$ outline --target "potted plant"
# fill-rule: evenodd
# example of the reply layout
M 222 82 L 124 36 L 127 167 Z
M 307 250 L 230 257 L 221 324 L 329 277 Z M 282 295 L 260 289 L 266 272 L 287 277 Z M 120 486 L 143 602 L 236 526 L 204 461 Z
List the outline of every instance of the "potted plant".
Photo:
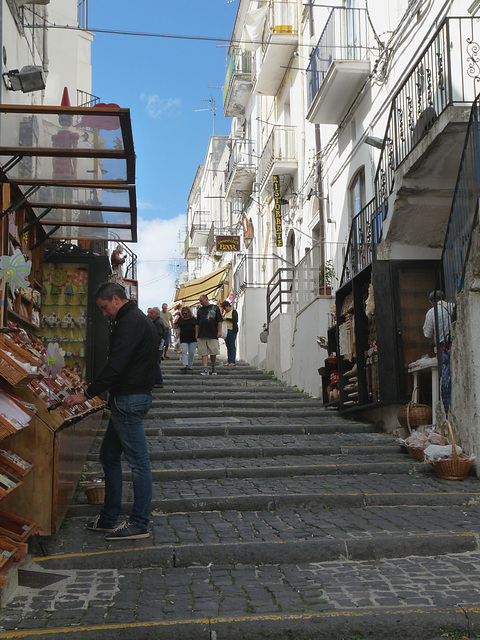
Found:
M 328 260 L 319 267 L 319 295 L 331 295 L 332 291 L 332 287 L 333 281 L 336 276 L 332 260 Z

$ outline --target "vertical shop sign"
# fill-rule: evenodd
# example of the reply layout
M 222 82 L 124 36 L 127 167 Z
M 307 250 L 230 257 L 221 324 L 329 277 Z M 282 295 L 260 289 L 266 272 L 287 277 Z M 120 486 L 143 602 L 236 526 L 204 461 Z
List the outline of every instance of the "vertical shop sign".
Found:
M 276 247 L 283 247 L 282 226 L 281 208 L 280 187 L 280 181 L 278 175 L 273 175 L 273 185 L 274 207 L 275 225 Z

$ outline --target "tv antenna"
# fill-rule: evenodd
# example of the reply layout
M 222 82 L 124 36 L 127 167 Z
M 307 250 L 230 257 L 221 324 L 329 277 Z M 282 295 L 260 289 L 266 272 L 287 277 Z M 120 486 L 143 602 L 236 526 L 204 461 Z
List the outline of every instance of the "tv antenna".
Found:
M 197 112 L 208 111 L 212 111 L 213 113 L 213 131 L 212 135 L 215 135 L 215 121 L 217 106 L 216 108 L 215 100 L 212 96 L 210 99 L 200 100 L 203 102 L 209 102 L 212 106 L 202 109 L 197 109 L 193 111 Z

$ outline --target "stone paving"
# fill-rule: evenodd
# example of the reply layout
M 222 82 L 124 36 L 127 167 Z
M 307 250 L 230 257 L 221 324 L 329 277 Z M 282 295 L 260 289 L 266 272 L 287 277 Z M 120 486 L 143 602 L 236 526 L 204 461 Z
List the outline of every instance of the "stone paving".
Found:
M 44 551 L 32 544 L 32 561 L 19 572 L 20 584 L 12 600 L 0 613 L 0 638 L 40 639 L 69 636 L 99 640 L 117 638 L 195 640 L 274 640 L 432 640 L 438 638 L 480 637 L 480 484 L 475 477 L 455 483 L 437 479 L 428 465 L 412 461 L 390 437 L 365 424 L 350 421 L 322 409 L 307 417 L 297 410 L 301 394 L 287 393 L 293 409 L 283 414 L 252 416 L 256 401 L 255 388 L 262 387 L 261 409 L 265 390 L 287 399 L 286 387 L 242 365 L 231 375 L 219 375 L 217 380 L 190 377 L 188 395 L 210 390 L 211 396 L 233 387 L 238 395 L 245 386 L 244 404 L 250 407 L 249 415 L 217 416 L 213 397 L 211 418 L 197 417 L 194 408 L 172 418 L 170 399 L 174 391 L 185 393 L 185 377 L 177 374 L 178 362 L 164 365 L 166 387 L 155 394 L 157 407 L 149 419 L 148 434 L 154 480 L 154 496 L 149 539 L 110 543 L 100 534 L 85 531 L 85 524 L 96 511 L 79 491 L 60 531 L 44 540 Z M 99 474 L 98 439 L 91 454 L 87 475 Z M 129 472 L 125 468 L 124 497 L 126 513 L 132 496 Z

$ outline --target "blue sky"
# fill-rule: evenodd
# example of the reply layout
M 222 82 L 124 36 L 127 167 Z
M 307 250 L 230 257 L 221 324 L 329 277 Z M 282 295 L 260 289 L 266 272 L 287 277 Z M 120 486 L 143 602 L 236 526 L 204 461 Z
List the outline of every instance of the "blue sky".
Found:
M 179 230 L 184 227 L 187 198 L 198 165 L 203 163 L 213 126 L 213 111 L 194 111 L 211 107 L 210 98 L 216 100 L 215 134 L 229 134 L 230 120 L 223 117 L 221 89 L 211 88 L 223 85 L 226 67 L 226 42 L 133 36 L 97 33 L 92 45 L 93 93 L 101 98 L 101 102 L 116 103 L 131 110 L 135 150 L 137 155 L 136 176 L 139 223 L 139 242 L 131 247 L 139 257 L 140 308 L 171 301 L 174 292 L 172 267 L 181 257 L 178 241 Z M 180 0 L 174 3 L 160 0 L 89 0 L 88 27 L 93 28 L 187 36 L 218 37 L 228 40 L 232 32 L 239 0 Z

